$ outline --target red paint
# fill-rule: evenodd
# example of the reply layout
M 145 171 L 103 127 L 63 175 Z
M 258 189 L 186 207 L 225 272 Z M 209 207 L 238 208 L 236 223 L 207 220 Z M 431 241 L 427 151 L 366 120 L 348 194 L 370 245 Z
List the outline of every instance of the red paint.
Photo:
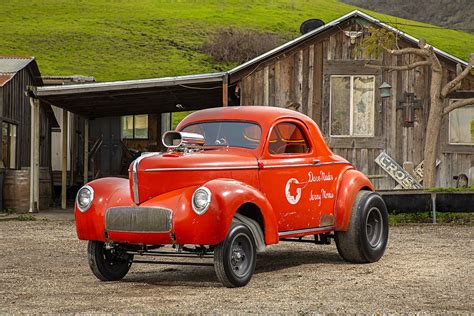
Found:
M 94 190 L 94 198 L 91 208 L 83 213 L 75 210 L 77 230 L 80 239 L 122 242 L 137 244 L 191 244 L 214 245 L 224 240 L 234 215 L 243 204 L 251 203 L 259 209 L 264 221 L 264 232 L 266 245 L 278 243 L 278 233 L 310 228 L 329 227 L 326 231 L 320 229 L 318 233 L 347 229 L 353 202 L 358 191 L 363 188 L 374 189 L 365 175 L 357 171 L 344 159 L 332 153 L 326 144 L 318 127 L 310 118 L 297 112 L 273 107 L 263 107 L 251 106 L 208 109 L 191 114 L 177 126 L 178 131 L 193 123 L 219 121 L 237 121 L 256 122 L 260 127 L 262 136 L 256 149 L 212 146 L 200 151 L 189 153 L 178 152 L 158 153 L 141 159 L 137 170 L 138 192 L 134 192 L 133 163 L 130 169 L 130 180 L 115 178 L 103 178 L 88 183 Z M 113 206 L 136 206 L 133 193 L 138 193 L 139 206 L 168 208 L 172 211 L 172 230 L 166 233 L 137 233 L 108 231 L 105 236 L 105 214 L 107 209 Z M 201 216 L 192 211 L 191 202 L 193 192 L 200 186 L 206 186 L 212 193 L 212 200 L 209 209 Z M 284 237 L 305 235 L 303 233 L 287 233 Z M 294 153 L 281 153 L 282 149 L 291 148 Z

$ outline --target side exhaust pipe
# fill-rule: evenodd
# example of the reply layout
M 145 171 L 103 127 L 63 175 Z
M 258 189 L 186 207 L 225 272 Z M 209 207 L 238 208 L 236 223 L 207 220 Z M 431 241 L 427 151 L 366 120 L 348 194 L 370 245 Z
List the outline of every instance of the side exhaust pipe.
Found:
M 165 147 L 170 148 L 178 148 L 182 147 L 186 148 L 200 147 L 204 145 L 205 139 L 203 135 L 195 133 L 180 132 L 174 131 L 168 131 L 163 134 L 162 138 L 162 142 Z

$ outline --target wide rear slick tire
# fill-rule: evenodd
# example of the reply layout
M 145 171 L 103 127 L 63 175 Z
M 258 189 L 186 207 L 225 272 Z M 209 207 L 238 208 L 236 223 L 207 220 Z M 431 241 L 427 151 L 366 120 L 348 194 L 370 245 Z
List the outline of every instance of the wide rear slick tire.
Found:
M 256 263 L 256 247 L 253 235 L 248 227 L 243 224 L 233 220 L 233 222 L 226 238 L 223 242 L 217 245 L 214 250 L 214 266 L 218 279 L 222 282 L 224 286 L 231 288 L 244 286 L 248 284 L 254 272 Z
M 353 205 L 348 230 L 335 232 L 335 239 L 338 251 L 342 258 L 347 261 L 355 263 L 368 263 L 378 261 L 384 253 L 387 245 L 389 232 L 388 219 L 388 214 L 385 203 L 379 194 L 369 191 L 359 191 Z
M 89 241 L 88 246 L 88 257 L 89 265 L 94 275 L 101 281 L 117 281 L 122 279 L 128 272 L 131 266 L 134 255 L 130 255 L 122 253 L 115 253 L 105 248 L 105 243 L 97 241 Z

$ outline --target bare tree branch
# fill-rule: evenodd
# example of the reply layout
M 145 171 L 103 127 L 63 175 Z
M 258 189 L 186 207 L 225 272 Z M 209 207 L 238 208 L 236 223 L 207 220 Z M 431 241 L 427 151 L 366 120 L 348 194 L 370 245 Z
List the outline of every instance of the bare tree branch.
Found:
M 428 50 L 426 49 L 411 48 L 395 49 L 388 49 L 384 47 L 384 48 L 389 54 L 396 55 L 400 55 L 413 54 L 426 58 L 430 57 L 430 54 Z
M 413 69 L 418 67 L 431 65 L 431 63 L 432 62 L 424 60 L 426 61 L 421 61 L 415 62 L 411 64 L 400 66 L 387 66 L 383 65 L 365 64 L 365 67 L 370 68 L 380 69 L 384 70 L 388 70 L 389 72 L 396 71 L 408 70 Z
M 471 54 L 470 59 L 470 61 L 464 70 L 460 73 L 451 81 L 444 86 L 441 91 L 441 97 L 445 97 L 450 93 L 459 88 L 459 84 L 460 85 L 462 80 L 469 74 L 472 69 L 474 65 L 474 54 Z
M 448 106 L 446 106 L 443 112 L 443 115 L 445 115 L 454 110 L 461 107 L 468 105 L 474 104 L 474 98 L 469 98 L 467 99 L 466 99 L 455 101 Z

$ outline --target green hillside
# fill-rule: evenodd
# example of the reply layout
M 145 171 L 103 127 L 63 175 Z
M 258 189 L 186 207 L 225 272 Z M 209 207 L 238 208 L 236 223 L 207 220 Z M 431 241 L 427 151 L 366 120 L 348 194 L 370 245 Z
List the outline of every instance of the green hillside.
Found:
M 68 75 L 77 74 L 94 76 L 101 81 L 156 77 L 217 71 L 228 69 L 230 65 L 217 65 L 207 56 L 199 52 L 199 48 L 212 32 L 221 27 L 235 26 L 280 33 L 289 38 L 298 36 L 299 25 L 306 19 L 316 17 L 328 22 L 356 8 L 333 0 L 294 0 L 242 1 L 222 0 L 217 1 L 101 0 L 1 0 L 0 5 L 1 18 L 0 55 L 34 55 L 37 59 L 42 73 L 46 75 Z M 474 35 L 452 30 L 443 30 L 399 25 L 399 28 L 417 37 L 424 37 L 432 44 L 465 60 L 474 50 Z M 365 11 L 381 20 L 427 26 L 423 24 Z

